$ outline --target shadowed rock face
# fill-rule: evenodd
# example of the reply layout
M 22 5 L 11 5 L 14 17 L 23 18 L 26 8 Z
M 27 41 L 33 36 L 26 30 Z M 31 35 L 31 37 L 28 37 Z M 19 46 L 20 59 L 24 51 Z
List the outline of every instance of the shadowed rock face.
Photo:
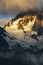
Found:
M 9 46 L 7 42 L 4 38 L 6 35 L 5 33 L 7 32 L 4 30 L 5 29 L 0 27 L 0 49 L 3 48 L 7 48 Z
M 40 61 L 43 61 L 43 60 L 41 60 L 41 58 L 40 57 L 42 57 L 43 58 L 42 56 L 43 56 L 43 49 L 40 50 L 38 50 L 37 46 L 30 46 L 30 48 L 25 49 L 18 44 L 16 44 L 12 50 L 12 51 L 9 52 L 8 51 L 6 55 L 8 56 L 9 55 L 9 57 L 7 58 L 7 57 L 2 57 L 2 58 L 0 56 L 1 60 L 0 60 L 0 63 L 1 65 L 4 64 L 4 65 L 9 65 L 10 64 L 10 65 L 18 65 L 19 64 L 19 65 L 39 65 L 39 64 L 42 65 L 43 64 L 43 62 Z M 34 49 L 38 50 L 37 52 L 33 51 Z M 7 55 L 7 54 L 9 54 Z M 12 54 L 14 54 L 12 55 Z M 10 55 L 11 55 L 11 56 Z M 42 55 L 42 56 L 41 55 Z M 3 63 L 2 63 L 3 62 Z
M 43 59 L 43 48 L 42 49 L 40 49 L 37 46 L 31 45 L 29 46 L 29 48 L 23 47 L 19 43 L 16 42 L 15 44 L 14 47 L 12 47 L 12 49 L 7 49 L 7 51 L 1 51 L 1 49 L 5 49 L 8 48 L 9 46 L 5 39 L 3 38 L 3 36 L 6 36 L 4 32 L 6 32 L 4 29 L 1 28 L 0 30 L 2 31 L 0 32 L 1 34 L 0 34 L 0 65 L 3 65 L 4 64 L 4 65 L 43 65 L 43 60 L 42 59 Z M 35 38 L 36 37 L 37 38 L 37 35 L 36 36 L 32 35 L 33 38 Z M 1 32 L 3 32 L 2 34 Z M 16 41 L 16 38 L 15 38 Z M 39 43 L 37 42 L 37 43 Z M 4 33 L 4 34 L 3 34 Z M 24 42 L 25 43 L 25 42 Z
M 18 19 L 23 17 L 24 16 L 28 15 L 32 16 L 33 15 L 37 15 L 39 20 L 42 20 L 43 19 L 43 15 L 41 15 L 41 11 L 39 15 L 39 11 L 36 11 L 30 10 L 31 11 L 22 12 L 18 14 L 17 15 L 16 17 L 11 20 L 14 21 Z
M 1 36 L 0 37 L 0 49 L 2 47 L 6 47 L 7 48 L 9 46 L 6 40 Z
M 6 31 L 4 30 L 5 29 L 0 27 L 0 35 L 6 36 L 5 32 L 6 34 Z
M 40 21 L 43 20 L 43 15 L 39 14 L 38 17 L 38 18 Z
M 43 27 L 40 27 L 38 31 L 37 30 L 38 36 L 41 36 L 43 33 Z
M 11 48 L 13 49 L 8 49 L 7 51 L 3 52 L 1 50 L 0 55 L 0 65 L 4 65 L 2 64 L 7 65 L 43 65 L 43 48 L 41 49 L 36 46 L 37 45 L 33 46 L 35 45 L 30 45 L 29 48 L 23 47 L 18 43 L 20 42 L 15 42 L 18 40 L 15 38 L 16 41 L 13 43 L 15 43 L 14 47 Z M 3 37 L 4 36 L 6 36 L 5 32 L 6 34 L 6 31 L 2 28 L 0 28 L 0 48 L 5 48 L 5 49 L 9 47 L 9 45 Z M 37 40 L 38 41 L 37 36 L 38 36 L 42 35 L 43 31 L 43 28 L 41 27 L 40 27 L 37 32 L 39 34 L 37 35 L 33 35 L 31 36 L 32 38 Z M 16 18 L 11 20 L 13 21 L 19 18 L 20 17 L 22 17 L 27 14 L 28 16 L 28 12 L 26 13 L 22 12 L 24 13 L 22 13 L 18 15 L 16 16 L 18 17 L 14 17 Z M 29 13 L 31 13 L 30 11 Z M 38 42 L 36 43 L 38 44 Z M 24 43 L 25 45 L 25 42 Z M 33 42 L 32 41 L 32 43 L 33 43 Z

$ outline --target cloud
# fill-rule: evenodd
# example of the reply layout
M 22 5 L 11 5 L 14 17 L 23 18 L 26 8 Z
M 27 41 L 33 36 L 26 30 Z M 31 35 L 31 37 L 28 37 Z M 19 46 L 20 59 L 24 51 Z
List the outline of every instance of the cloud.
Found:
M 18 13 L 22 11 L 25 11 L 31 9 L 40 9 L 43 3 L 43 1 L 41 0 L 0 0 L 0 14 L 13 14 Z
M 0 27 L 4 27 L 4 25 L 8 23 L 12 18 L 10 17 L 6 18 L 4 18 L 0 19 Z

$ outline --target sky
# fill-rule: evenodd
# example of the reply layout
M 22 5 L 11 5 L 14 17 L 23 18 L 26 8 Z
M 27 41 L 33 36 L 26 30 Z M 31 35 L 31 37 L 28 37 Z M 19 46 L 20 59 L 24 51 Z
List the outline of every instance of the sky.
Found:
M 36 10 L 34 9 L 39 10 L 43 9 L 43 0 L 0 0 L 0 19 L 4 18 L 8 18 L 11 17 L 11 18 L 15 16 L 17 14 L 23 11 L 26 11 L 31 9 Z

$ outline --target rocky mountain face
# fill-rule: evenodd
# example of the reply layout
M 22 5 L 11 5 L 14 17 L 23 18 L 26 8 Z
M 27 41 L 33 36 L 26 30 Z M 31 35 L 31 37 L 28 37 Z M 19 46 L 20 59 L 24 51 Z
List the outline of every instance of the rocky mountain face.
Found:
M 30 11 L 26 11 L 28 12 L 23 12 L 19 14 L 9 22 L 7 23 L 9 24 L 7 24 L 3 27 L 7 30 L 5 31 L 10 31 L 10 33 L 12 28 L 13 32 L 13 34 L 16 29 L 16 31 L 21 30 L 25 33 L 24 31 L 31 31 L 37 32 L 37 35 L 40 36 L 43 32 L 43 16 L 40 12 Z M 36 20 L 35 18 L 36 16 Z M 32 22 L 33 22 L 33 23 L 32 24 Z M 28 24 L 29 24 L 29 25 L 28 26 Z M 27 29 L 28 29 L 29 30 L 27 30 Z
M 8 26 L 8 27 L 11 26 L 15 21 L 18 20 L 19 18 L 20 20 L 18 22 L 19 22 L 21 21 L 24 20 L 24 24 L 26 24 L 30 19 L 33 19 L 35 15 L 37 17 L 36 20 L 35 20 L 36 22 L 35 23 L 36 23 L 36 25 L 38 25 L 41 24 L 42 27 L 43 27 L 43 15 L 41 14 L 41 12 L 32 11 L 31 9 L 30 11 L 19 13 L 15 18 L 12 19 L 10 22 L 8 22 L 8 24 L 5 25 L 4 27 L 7 27 Z M 21 18 L 21 19 L 20 19 Z
M 0 65 L 4 65 L 2 64 L 7 65 L 43 65 L 43 16 L 35 13 L 35 14 L 34 16 L 32 11 L 32 14 L 33 15 L 29 15 L 31 13 L 30 11 L 28 15 L 28 11 L 27 13 L 22 12 L 24 13 L 21 13 L 16 16 L 16 17 L 9 22 L 7 22 L 9 23 L 5 25 L 4 28 L 1 28 L 0 26 Z M 31 36 L 30 36 L 28 31 L 28 36 L 26 31 L 24 31 L 24 29 L 22 29 L 22 25 L 25 26 L 27 26 L 29 22 L 30 19 L 32 21 L 34 18 L 35 15 L 37 17 L 33 26 L 32 27 L 32 31 L 33 31 Z M 26 33 L 25 38 L 24 40 L 24 34 L 25 33 Z M 18 30 L 19 25 L 20 25 L 20 27 Z M 23 32 L 23 31 L 25 32 L 23 34 Z M 35 35 L 34 33 L 35 31 Z M 20 24 L 21 23 L 21 26 Z
M 11 33 L 6 32 L 5 29 L 0 27 L 0 65 L 4 65 L 2 64 L 7 65 L 10 65 L 8 64 L 13 65 L 19 65 L 17 64 L 22 65 L 33 65 L 31 64 L 36 65 L 43 65 L 43 59 L 42 61 L 43 57 L 43 42 L 42 41 L 38 42 L 37 41 L 34 45 L 33 42 L 32 42 L 33 43 L 28 45 L 28 43 L 19 39 L 16 38 L 14 34 L 13 36 L 11 35 L 9 34 Z M 27 39 L 30 40 L 31 39 L 31 41 L 34 39 L 32 39 L 29 37 L 30 38 L 30 39 Z M 29 41 L 28 42 L 31 43 Z M 25 38 L 25 40 L 26 40 L 26 39 Z M 4 63 L 2 63 L 2 62 L 3 62 Z
M 9 46 L 7 42 L 4 38 L 6 35 L 7 37 L 6 32 L 3 28 L 0 27 L 0 47 L 1 51 L 4 47 L 6 50 L 8 46 Z

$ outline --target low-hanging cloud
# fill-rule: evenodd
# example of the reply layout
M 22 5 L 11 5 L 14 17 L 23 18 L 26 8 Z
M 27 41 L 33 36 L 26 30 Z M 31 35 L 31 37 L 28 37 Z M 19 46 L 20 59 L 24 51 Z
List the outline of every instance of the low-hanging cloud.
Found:
M 22 11 L 26 11 L 30 9 L 35 9 L 39 10 L 42 6 L 43 2 L 42 0 L 0 0 L 0 14 L 13 14 L 18 13 Z

